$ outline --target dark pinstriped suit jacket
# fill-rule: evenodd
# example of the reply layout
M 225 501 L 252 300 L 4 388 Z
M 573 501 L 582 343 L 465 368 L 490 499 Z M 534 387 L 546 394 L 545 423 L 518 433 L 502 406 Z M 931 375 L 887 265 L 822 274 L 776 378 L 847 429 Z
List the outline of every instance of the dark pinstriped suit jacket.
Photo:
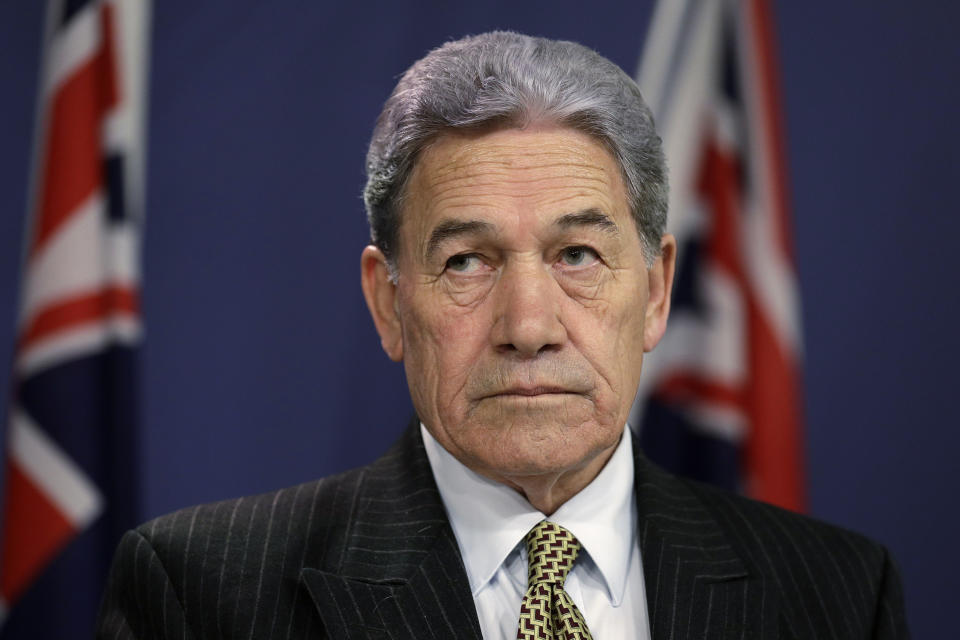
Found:
M 392 638 L 481 638 L 480 629 L 463 564 L 415 424 L 381 460 L 358 470 L 269 494 L 190 508 L 156 519 L 125 535 L 117 552 L 98 622 L 98 638 Z M 907 638 L 898 576 L 885 549 L 863 537 L 791 513 L 676 478 L 653 466 L 635 449 L 640 542 L 653 639 L 719 638 Z

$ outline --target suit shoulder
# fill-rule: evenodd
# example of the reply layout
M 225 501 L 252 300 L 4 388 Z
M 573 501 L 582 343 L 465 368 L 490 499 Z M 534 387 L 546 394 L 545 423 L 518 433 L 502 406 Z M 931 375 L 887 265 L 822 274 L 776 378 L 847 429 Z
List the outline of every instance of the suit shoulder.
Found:
M 343 539 L 350 520 L 359 486 L 365 472 L 363 468 L 266 493 L 191 506 L 156 518 L 137 527 L 136 533 L 144 537 L 161 560 L 173 559 L 168 568 L 168 573 L 177 574 L 179 565 L 186 565 L 193 558 L 201 558 L 212 567 L 241 558 L 235 556 L 252 548 L 262 549 L 263 554 L 298 552 L 310 550 L 310 562 L 322 562 L 326 552 L 337 548 L 337 542 Z
M 731 597 L 746 599 L 770 614 L 764 618 L 768 627 L 763 637 L 773 637 L 779 627 L 779 637 L 810 638 L 908 638 L 901 591 L 897 569 L 885 548 L 863 536 L 820 521 L 673 475 L 654 465 L 636 448 L 635 475 L 641 516 L 658 516 L 644 525 L 653 544 L 642 545 L 645 576 L 657 575 L 663 565 L 663 551 L 671 546 L 676 560 L 675 577 L 685 566 L 688 575 L 725 584 Z
M 903 598 L 898 569 L 886 548 L 861 534 L 768 504 L 690 481 L 684 481 L 700 499 L 723 529 L 727 538 L 747 564 L 752 574 L 780 593 L 782 610 L 791 628 L 831 629 L 834 637 L 908 637 L 903 606 Z
M 766 503 L 690 481 L 685 482 L 700 498 L 739 548 L 741 554 L 749 558 L 757 567 L 770 569 L 800 566 L 801 574 L 834 573 L 853 576 L 861 582 L 876 584 L 881 580 L 889 555 L 884 547 L 863 535 L 806 515 L 800 514 Z

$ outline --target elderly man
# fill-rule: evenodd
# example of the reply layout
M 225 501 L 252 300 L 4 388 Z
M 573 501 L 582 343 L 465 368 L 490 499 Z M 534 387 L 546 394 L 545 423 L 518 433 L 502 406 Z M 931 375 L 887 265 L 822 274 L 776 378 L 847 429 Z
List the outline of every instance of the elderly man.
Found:
M 362 289 L 387 356 L 404 364 L 417 418 L 387 455 L 365 468 L 271 494 L 196 507 L 155 520 L 128 534 L 120 544 L 101 614 L 100 635 L 106 638 L 668 638 L 905 638 L 898 577 L 884 548 L 854 534 L 671 476 L 644 460 L 625 425 L 641 372 L 642 354 L 657 345 L 667 321 L 676 245 L 665 233 L 666 174 L 659 139 L 635 84 L 613 64 L 579 45 L 495 32 L 446 44 L 410 67 L 383 108 L 368 155 L 366 201 L 374 242 L 361 255 Z

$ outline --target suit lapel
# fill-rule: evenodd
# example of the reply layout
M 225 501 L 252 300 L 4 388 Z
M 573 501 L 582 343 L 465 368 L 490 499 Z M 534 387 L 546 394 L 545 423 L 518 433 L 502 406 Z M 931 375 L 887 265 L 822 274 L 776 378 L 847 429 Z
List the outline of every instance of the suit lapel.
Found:
M 704 504 L 684 482 L 658 468 L 644 458 L 634 438 L 635 475 L 640 543 L 652 640 L 698 638 L 758 638 L 777 637 L 775 604 L 760 576 L 751 576 L 722 528 Z
M 301 575 L 331 637 L 344 638 L 481 638 L 479 623 L 464 566 L 424 451 L 417 422 L 413 424 L 389 453 L 366 469 L 358 488 L 349 531 L 338 566 L 304 569 Z

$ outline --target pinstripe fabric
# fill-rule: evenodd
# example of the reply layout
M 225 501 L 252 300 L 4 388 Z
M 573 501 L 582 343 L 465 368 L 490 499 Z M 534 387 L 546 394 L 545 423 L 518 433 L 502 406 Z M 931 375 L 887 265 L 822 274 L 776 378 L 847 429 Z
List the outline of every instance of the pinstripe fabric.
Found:
M 368 467 L 278 492 L 186 509 L 153 521 L 125 534 L 116 554 L 98 625 L 98 639 L 320 638 L 481 638 L 479 626 L 465 571 L 428 464 L 415 420 L 391 452 Z M 898 576 L 885 549 L 861 537 L 802 517 L 675 478 L 653 466 L 637 453 L 636 476 L 642 552 L 652 638 L 907 638 Z
M 861 536 L 803 516 L 672 476 L 637 454 L 635 474 L 643 561 L 652 638 L 798 638 L 837 639 L 860 638 L 908 638 L 899 576 L 886 549 Z

